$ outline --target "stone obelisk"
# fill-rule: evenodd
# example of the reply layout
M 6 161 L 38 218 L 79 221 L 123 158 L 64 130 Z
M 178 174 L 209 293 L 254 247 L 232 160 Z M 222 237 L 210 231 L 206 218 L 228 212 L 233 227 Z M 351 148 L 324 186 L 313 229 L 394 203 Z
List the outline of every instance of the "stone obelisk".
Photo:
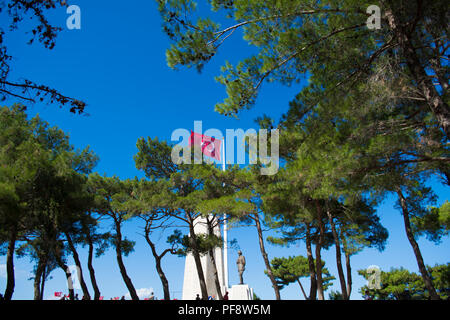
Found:
M 253 300 L 253 289 L 247 285 L 242 283 L 238 285 L 229 286 L 228 269 L 227 223 L 227 215 L 224 213 L 223 222 L 223 239 L 224 243 L 223 248 L 218 247 L 214 249 L 214 254 L 220 286 L 222 291 L 222 295 L 229 291 L 229 300 Z M 188 253 L 186 257 L 184 275 L 182 298 L 184 300 L 194 300 L 197 296 L 201 296 L 200 282 L 198 276 L 196 265 L 192 253 Z M 205 278 L 208 295 L 211 297 L 218 297 L 217 290 L 215 283 L 213 266 L 209 254 L 201 255 L 201 263 Z M 207 219 L 200 216 L 194 221 L 194 230 L 195 234 L 208 234 Z M 225 140 L 223 138 L 222 149 L 222 161 L 223 171 L 226 171 L 226 163 Z M 214 234 L 220 237 L 220 228 L 218 222 L 213 229 Z
M 201 296 L 200 284 L 196 266 L 192 253 L 188 253 L 186 257 L 185 263 L 184 278 L 182 296 L 182 300 L 193 300 L 196 298 L 197 294 Z M 201 263 L 205 278 L 208 294 L 208 295 L 217 299 L 218 295 L 214 279 L 214 275 L 213 266 L 209 254 L 201 255 Z M 225 275 L 226 271 L 224 268 L 224 260 L 222 248 L 218 247 L 214 249 L 214 256 L 216 264 L 219 281 L 222 289 L 222 296 L 227 289 L 225 283 Z M 194 232 L 197 234 L 208 234 L 207 222 L 206 218 L 202 217 L 198 217 L 194 222 Z M 216 236 L 220 236 L 220 228 L 217 224 L 213 229 Z

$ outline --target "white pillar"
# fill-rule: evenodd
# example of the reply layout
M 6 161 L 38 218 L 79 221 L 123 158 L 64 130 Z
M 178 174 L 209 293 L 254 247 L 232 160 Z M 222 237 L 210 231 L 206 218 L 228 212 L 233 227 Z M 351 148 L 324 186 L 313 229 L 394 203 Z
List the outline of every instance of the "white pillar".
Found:
M 224 248 L 223 250 L 224 254 L 223 260 L 224 258 L 224 283 L 225 289 L 226 291 L 229 287 L 228 276 L 228 266 L 227 243 L 227 218 L 225 213 L 224 215 L 224 234 L 223 238 L 224 242 Z
M 197 267 L 192 253 L 190 252 L 186 255 L 182 297 L 183 300 L 194 300 L 198 293 L 201 297 L 201 292 L 197 270 Z M 216 289 L 213 268 L 209 254 L 204 254 L 200 258 L 208 293 L 211 296 L 218 296 Z M 222 250 L 219 246 L 214 252 L 218 276 L 221 283 L 224 282 Z M 208 234 L 207 219 L 199 215 L 194 222 L 194 230 L 195 234 Z M 218 224 L 213 229 L 214 235 L 219 236 L 220 234 L 220 228 Z M 217 224 L 217 219 L 212 222 Z
M 226 291 L 229 287 L 228 276 L 228 260 L 227 247 L 228 249 L 227 242 L 227 217 L 225 213 L 224 215 L 223 228 L 223 238 L 224 242 L 223 253 L 224 275 L 224 286 Z M 223 160 L 223 171 L 226 171 L 226 160 L 225 143 L 226 141 L 224 137 L 223 142 L 222 154 Z

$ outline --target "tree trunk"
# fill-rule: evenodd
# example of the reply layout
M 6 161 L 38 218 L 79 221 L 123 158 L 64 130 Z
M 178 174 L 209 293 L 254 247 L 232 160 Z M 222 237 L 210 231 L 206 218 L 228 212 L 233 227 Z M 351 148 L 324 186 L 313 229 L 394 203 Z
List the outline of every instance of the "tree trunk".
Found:
M 192 252 L 194 260 L 196 265 L 197 273 L 199 280 L 200 288 L 203 301 L 204 300 L 208 300 L 208 295 L 207 288 L 200 256 L 199 250 L 197 246 L 197 239 L 194 230 L 194 223 L 192 219 L 189 219 L 190 223 L 189 222 L 190 235 L 189 239 Z
M 426 269 L 420 249 L 414 237 L 410 222 L 409 215 L 409 211 L 406 200 L 403 195 L 400 188 L 397 188 L 397 192 L 402 210 L 407 237 L 413 249 L 417 262 L 418 266 L 426 287 L 429 292 L 430 296 L 432 300 L 441 300 L 435 289 L 432 282 L 430 275 Z
M 93 262 L 93 253 L 94 247 L 92 241 L 92 240 L 89 235 L 87 239 L 88 241 L 88 248 L 89 246 L 88 255 L 88 268 L 90 276 L 91 282 L 94 292 L 94 300 L 99 300 L 101 294 L 98 286 L 97 283 L 95 275 L 95 269 L 94 271 L 92 260 Z
M 308 262 L 310 274 L 310 291 L 309 300 L 316 300 L 317 292 L 317 283 L 315 265 L 314 258 L 312 254 L 311 237 L 310 228 L 311 228 L 309 223 L 307 223 L 306 226 L 306 246 Z
M 309 300 L 308 296 L 306 294 L 299 278 L 297 278 L 297 281 L 305 298 L 305 300 Z
M 348 300 L 348 296 L 346 283 L 342 265 L 342 262 L 341 247 L 339 238 L 331 212 L 327 209 L 327 214 L 328 218 L 331 228 L 335 244 L 336 254 L 336 260 L 339 279 L 340 280 L 341 292 L 344 300 Z
M 17 238 L 17 228 L 15 225 L 11 230 L 10 235 L 7 252 L 6 270 L 7 272 L 7 281 L 6 288 L 4 294 L 4 300 L 11 300 L 14 292 L 15 284 L 14 261 L 14 257 L 15 245 Z
M 163 289 L 164 297 L 165 300 L 169 300 L 171 299 L 170 296 L 169 283 L 165 274 L 163 271 L 161 264 L 161 257 L 157 257 L 159 258 L 155 258 L 156 264 L 156 268 L 162 284 Z
M 322 275 L 322 270 L 321 249 L 323 245 L 324 239 L 324 227 L 322 219 L 322 210 L 318 201 L 319 200 L 315 200 L 317 212 L 317 220 L 319 228 L 319 239 L 317 242 L 315 250 L 316 252 L 316 274 L 317 278 L 318 298 L 320 300 L 324 300 L 323 282 Z
M 350 254 L 347 249 L 348 249 L 346 245 L 345 241 L 343 241 L 343 248 L 345 256 L 346 265 L 347 281 L 347 289 L 348 299 L 350 299 L 352 288 L 352 280 L 351 269 Z
M 258 234 L 259 244 L 261 253 L 266 267 L 267 273 L 269 277 L 272 284 L 273 290 L 274 288 L 276 300 L 280 300 L 281 299 L 280 295 L 280 291 L 278 285 L 274 276 L 272 272 L 272 270 L 269 259 L 267 253 L 265 249 L 263 237 L 262 230 L 259 218 L 259 217 L 258 213 L 254 214 L 254 218 Z
M 208 251 L 211 261 L 213 267 L 214 279 L 215 285 L 219 300 L 223 300 L 222 290 L 219 279 L 218 274 L 216 262 L 214 254 L 214 249 L 210 248 Z M 212 224 L 213 222 L 209 220 L 208 216 L 207 218 L 207 223 L 208 231 L 210 235 L 214 235 L 213 228 Z
M 45 284 L 47 276 L 46 272 L 47 268 L 47 264 L 44 264 L 43 271 L 41 277 L 40 294 L 40 300 L 44 300 L 44 296 Z
M 316 266 L 317 292 L 317 296 L 318 300 L 324 300 L 323 284 L 322 273 L 321 253 L 321 246 L 320 244 L 316 244 L 315 250 L 316 256 Z
M 41 289 L 41 285 L 40 285 L 42 277 L 43 269 L 44 265 L 43 260 L 42 258 L 39 258 L 38 264 L 36 269 L 34 281 L 34 300 L 41 300 L 41 292 L 40 294 Z
M 116 253 L 116 257 L 122 278 L 129 292 L 132 299 L 133 300 L 139 300 L 139 298 L 137 294 L 134 286 L 126 271 L 122 256 L 122 239 L 120 223 L 121 222 L 115 221 L 116 229 L 116 240 L 115 245 Z
M 164 300 L 170 300 L 170 295 L 169 284 L 164 272 L 163 271 L 161 263 L 162 257 L 169 251 L 167 250 L 165 251 L 160 255 L 157 254 L 155 245 L 154 244 L 151 240 L 149 236 L 149 229 L 148 231 L 146 227 L 145 232 L 145 238 L 150 247 L 155 260 L 156 269 L 161 281 L 163 288 L 164 296 Z
M 410 34 L 401 23 L 393 10 L 386 10 L 386 16 L 390 27 L 394 33 L 403 55 L 406 61 L 408 68 L 417 84 L 418 88 L 426 100 L 427 104 L 445 133 L 448 139 L 450 139 L 450 108 L 437 91 L 431 79 L 422 65 L 419 59 L 412 43 Z
M 68 290 L 69 294 L 69 299 L 71 300 L 75 300 L 75 298 L 73 286 L 73 281 L 71 272 L 67 265 L 63 262 L 61 255 L 59 252 L 55 252 L 55 258 L 59 267 L 64 271 L 67 281 Z
M 82 299 L 87 300 L 91 300 L 91 299 L 83 274 L 81 264 L 78 253 L 75 247 L 69 234 L 65 233 L 66 238 L 68 242 L 69 247 L 72 252 L 75 264 L 77 266 L 78 278 L 79 282 L 80 280 L 80 285 L 82 289 L 84 298 Z
M 222 289 L 219 281 L 216 263 L 214 255 L 214 250 L 212 249 L 208 250 L 208 251 L 213 268 L 213 272 L 215 285 L 218 296 L 218 300 L 223 300 Z
M 74 292 L 72 275 L 70 270 L 66 264 L 64 264 L 60 267 L 64 270 L 66 277 L 68 286 L 69 298 L 71 300 L 75 300 L 75 296 Z
M 54 249 L 55 251 L 54 253 L 55 259 L 59 267 L 64 271 L 67 281 L 68 290 L 69 294 L 69 298 L 70 300 L 74 300 L 75 299 L 72 276 L 70 269 L 68 267 L 64 262 L 62 258 L 62 254 L 61 249 L 57 244 Z

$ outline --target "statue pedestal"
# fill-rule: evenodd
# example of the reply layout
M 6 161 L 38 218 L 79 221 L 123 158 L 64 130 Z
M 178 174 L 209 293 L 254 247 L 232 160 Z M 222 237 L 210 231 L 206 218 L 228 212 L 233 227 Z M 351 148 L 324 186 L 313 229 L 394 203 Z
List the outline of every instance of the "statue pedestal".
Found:
M 230 290 L 229 293 L 229 300 L 253 300 L 253 289 L 248 286 L 249 285 L 244 284 L 242 285 L 233 285 Z

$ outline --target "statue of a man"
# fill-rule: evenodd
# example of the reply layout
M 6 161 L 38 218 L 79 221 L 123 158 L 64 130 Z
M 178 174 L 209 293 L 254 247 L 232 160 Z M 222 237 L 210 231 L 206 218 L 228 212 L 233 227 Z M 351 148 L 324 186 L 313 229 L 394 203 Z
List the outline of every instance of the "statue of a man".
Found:
M 245 267 L 246 263 L 245 258 L 242 254 L 242 253 L 239 249 L 238 254 L 239 256 L 236 263 L 237 264 L 240 280 L 240 284 L 243 284 L 243 272 L 245 271 Z

